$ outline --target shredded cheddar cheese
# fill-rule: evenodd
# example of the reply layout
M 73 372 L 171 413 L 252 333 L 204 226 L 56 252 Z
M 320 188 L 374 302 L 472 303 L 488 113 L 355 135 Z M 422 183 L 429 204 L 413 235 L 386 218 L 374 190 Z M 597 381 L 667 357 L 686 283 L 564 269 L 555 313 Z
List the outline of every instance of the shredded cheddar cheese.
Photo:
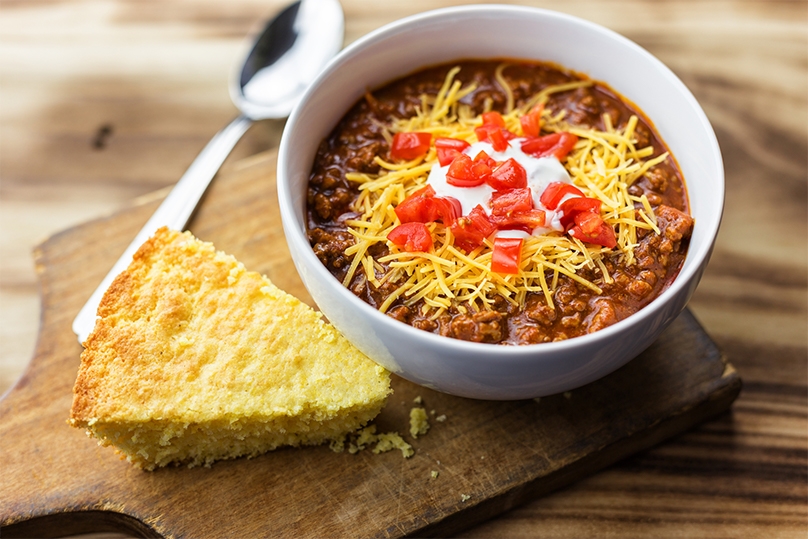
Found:
M 375 287 L 390 282 L 398 285 L 379 308 L 383 313 L 399 300 L 409 307 L 423 301 L 422 315 L 435 319 L 449 310 L 490 310 L 497 296 L 523 306 L 528 293 L 538 293 L 553 308 L 553 294 L 561 274 L 600 294 L 599 281 L 608 283 L 612 280 L 604 264 L 604 257 L 617 255 L 624 264 L 633 265 L 638 229 L 658 231 L 654 213 L 645 195 L 637 197 L 629 193 L 629 187 L 652 167 L 668 158 L 668 153 L 653 157 L 653 147 L 637 148 L 634 134 L 638 119 L 633 115 L 622 129 L 613 128 L 610 116 L 604 114 L 605 131 L 586 129 L 567 124 L 563 111 L 555 115 L 545 108 L 541 116 L 542 130 L 546 132 L 568 131 L 578 136 L 578 142 L 563 163 L 573 182 L 587 196 L 602 201 L 601 218 L 616 231 L 617 246 L 613 249 L 587 244 L 559 231 L 524 239 L 519 273 L 504 275 L 490 271 L 493 245 L 490 239 L 469 253 L 455 247 L 449 227 L 439 222 L 426 224 L 433 238 L 434 250 L 428 253 L 403 251 L 387 241 L 387 234 L 400 223 L 393 209 L 414 192 L 425 186 L 429 172 L 437 160 L 434 144 L 423 157 L 408 162 L 390 163 L 376 156 L 375 161 L 381 168 L 380 174 L 348 173 L 345 178 L 357 185 L 360 193 L 352 208 L 360 217 L 345 222 L 356 243 L 345 251 L 354 258 L 343 281 L 347 287 L 359 271 Z M 476 89 L 474 84 L 464 86 L 455 78 L 460 69 L 456 67 L 450 71 L 436 96 L 424 95 L 415 115 L 386 126 L 388 140 L 394 133 L 413 131 L 429 132 L 435 137 L 450 137 L 474 143 L 478 141 L 474 129 L 483 123 L 461 100 Z M 495 78 L 506 96 L 506 111 L 502 114 L 508 130 L 521 134 L 520 117 L 538 105 L 546 103 L 551 94 L 590 85 L 591 81 L 583 80 L 545 88 L 520 107 L 515 107 L 513 94 L 502 74 L 506 63 L 497 69 Z M 388 244 L 389 254 L 374 260 L 369 248 L 377 243 Z M 584 267 L 601 275 L 594 283 L 578 274 Z

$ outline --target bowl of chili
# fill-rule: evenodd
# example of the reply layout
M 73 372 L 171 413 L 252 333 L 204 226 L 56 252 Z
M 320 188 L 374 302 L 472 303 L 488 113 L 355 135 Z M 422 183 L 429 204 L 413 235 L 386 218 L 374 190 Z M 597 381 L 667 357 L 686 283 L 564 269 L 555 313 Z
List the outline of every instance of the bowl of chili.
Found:
M 724 180 L 720 149 L 707 117 L 689 90 L 664 64 L 636 44 L 610 30 L 573 16 L 535 8 L 481 5 L 436 10 L 397 21 L 368 34 L 343 50 L 310 86 L 288 120 L 280 145 L 277 174 L 279 203 L 288 246 L 304 284 L 325 316 L 364 353 L 396 374 L 427 387 L 464 397 L 504 400 L 532 398 L 570 390 L 608 375 L 647 348 L 684 308 L 697 285 L 712 251 L 723 211 Z

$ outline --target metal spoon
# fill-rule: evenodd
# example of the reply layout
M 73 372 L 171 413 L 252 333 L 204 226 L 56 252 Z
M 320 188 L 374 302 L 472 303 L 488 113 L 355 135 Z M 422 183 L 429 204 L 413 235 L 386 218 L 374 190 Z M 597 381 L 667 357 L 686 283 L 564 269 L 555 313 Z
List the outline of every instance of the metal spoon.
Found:
M 268 23 L 251 48 L 238 75 L 231 80 L 230 89 L 231 98 L 242 113 L 214 137 L 202 151 L 113 267 L 75 318 L 72 328 L 82 344 L 95 326 L 97 308 L 104 293 L 116 276 L 129 265 L 135 252 L 159 227 L 166 226 L 180 230 L 184 228 L 209 184 L 236 143 L 254 121 L 264 119 L 281 119 L 287 117 L 307 86 L 325 65 L 341 49 L 344 33 L 344 16 L 338 0 L 299 0 L 286 8 Z

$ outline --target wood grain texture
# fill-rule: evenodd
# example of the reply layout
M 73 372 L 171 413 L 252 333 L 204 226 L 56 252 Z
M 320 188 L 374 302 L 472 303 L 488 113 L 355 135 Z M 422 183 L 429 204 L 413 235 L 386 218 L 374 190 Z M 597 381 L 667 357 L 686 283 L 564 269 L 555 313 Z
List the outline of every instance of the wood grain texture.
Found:
M 808 524 L 808 458 L 808 346 L 807 160 L 808 150 L 808 6 L 805 1 L 679 0 L 551 0 L 521 2 L 581 16 L 624 34 L 663 60 L 690 87 L 714 126 L 724 155 L 727 184 L 726 208 L 716 250 L 690 308 L 740 372 L 746 387 L 730 413 L 550 496 L 544 497 L 464 533 L 470 537 L 637 537 L 804 537 Z M 59 230 L 113 211 L 133 198 L 174 183 L 209 138 L 235 114 L 225 86 L 243 35 L 282 1 L 7 0 L 0 4 L 0 392 L 14 384 L 32 356 L 39 323 L 39 292 L 31 254 L 33 247 Z M 346 16 L 346 43 L 395 18 L 436 7 L 461 3 L 441 0 L 389 1 L 343 0 Z M 276 146 L 283 123 L 264 122 L 252 128 L 229 162 Z M 765 257 L 750 253 L 749 245 L 766 245 Z
M 234 536 L 357 537 L 444 536 L 490 518 L 672 436 L 726 409 L 740 391 L 740 378 L 691 315 L 685 312 L 650 349 L 620 370 L 595 383 L 563 395 L 517 402 L 486 402 L 441 395 L 395 377 L 393 395 L 375 423 L 381 432 L 392 430 L 407 435 L 409 411 L 418 396 L 429 410 L 449 418 L 444 422 L 433 421 L 429 434 L 412 440 L 417 455 L 405 461 L 398 452 L 378 455 L 335 453 L 324 447 L 276 451 L 260 457 L 218 463 L 209 468 L 172 468 L 149 473 L 136 469 L 66 424 L 80 348 L 69 327 L 74 313 L 131 237 L 155 209 L 156 199 L 62 233 L 39 246 L 35 255 L 43 296 L 42 330 L 34 360 L 19 384 L 0 403 L 0 461 L 5 464 L 0 484 L 0 527 L 3 536 L 45 536 L 83 529 L 102 512 L 104 525 L 132 533 L 170 537 Z M 275 152 L 240 162 L 241 168 L 219 176 L 190 225 L 192 232 L 270 277 L 277 285 L 312 303 L 295 271 L 282 234 L 274 183 Z

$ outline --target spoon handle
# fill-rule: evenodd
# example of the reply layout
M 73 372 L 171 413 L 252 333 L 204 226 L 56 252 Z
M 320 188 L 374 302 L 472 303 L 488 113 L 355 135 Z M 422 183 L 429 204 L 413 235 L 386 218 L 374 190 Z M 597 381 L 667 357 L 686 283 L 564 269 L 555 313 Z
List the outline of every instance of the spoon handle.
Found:
M 103 295 L 116 276 L 122 272 L 130 263 L 135 252 L 159 227 L 166 226 L 180 231 L 184 228 L 205 191 L 227 156 L 249 127 L 253 121 L 243 116 L 239 116 L 223 129 L 217 133 L 198 156 L 124 252 L 74 319 L 72 328 L 78 337 L 80 344 L 84 342 L 94 327 L 97 309 Z

